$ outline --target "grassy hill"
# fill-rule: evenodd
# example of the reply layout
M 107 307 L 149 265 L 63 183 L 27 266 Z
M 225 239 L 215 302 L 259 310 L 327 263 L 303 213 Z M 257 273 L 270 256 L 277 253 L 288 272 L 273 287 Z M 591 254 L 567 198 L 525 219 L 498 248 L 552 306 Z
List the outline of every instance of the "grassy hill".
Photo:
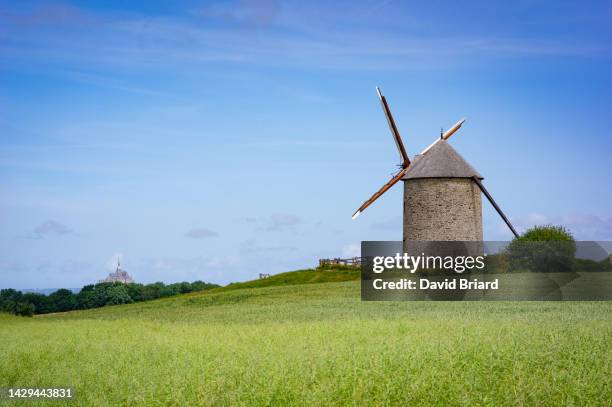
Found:
M 312 284 L 317 283 L 352 281 L 360 279 L 360 267 L 335 265 L 323 268 L 300 270 L 273 275 L 267 278 L 238 283 L 233 283 L 226 286 L 215 289 L 215 292 L 232 290 L 246 288 L 254 288 L 285 285 Z
M 360 302 L 356 270 L 333 271 L 302 271 L 202 292 L 142 303 L 28 318 L 0 316 L 0 386 L 74 386 L 77 400 L 66 405 L 441 405 L 606 405 L 610 400 L 612 351 L 612 305 L 607 302 Z

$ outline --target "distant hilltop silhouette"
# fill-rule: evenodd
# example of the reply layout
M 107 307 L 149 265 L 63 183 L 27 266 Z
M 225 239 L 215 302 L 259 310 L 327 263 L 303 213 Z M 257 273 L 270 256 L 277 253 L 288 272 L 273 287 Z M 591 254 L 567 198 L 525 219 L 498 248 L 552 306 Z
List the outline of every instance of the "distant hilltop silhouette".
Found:
M 117 282 L 126 283 L 126 284 L 135 282 L 131 276 L 125 270 L 121 269 L 120 265 L 120 261 L 118 259 L 117 266 L 115 272 L 111 272 L 105 279 L 98 281 L 101 283 L 108 283 Z

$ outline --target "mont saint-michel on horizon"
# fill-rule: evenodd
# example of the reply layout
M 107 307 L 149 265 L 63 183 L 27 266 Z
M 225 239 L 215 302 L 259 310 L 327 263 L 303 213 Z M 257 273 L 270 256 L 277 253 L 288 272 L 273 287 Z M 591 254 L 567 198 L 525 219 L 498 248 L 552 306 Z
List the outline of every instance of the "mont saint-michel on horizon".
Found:
M 119 282 L 127 284 L 135 283 L 134 279 L 123 269 L 121 267 L 119 259 L 117 262 L 117 266 L 115 271 L 110 273 L 105 279 L 99 281 L 99 283 L 108 283 Z

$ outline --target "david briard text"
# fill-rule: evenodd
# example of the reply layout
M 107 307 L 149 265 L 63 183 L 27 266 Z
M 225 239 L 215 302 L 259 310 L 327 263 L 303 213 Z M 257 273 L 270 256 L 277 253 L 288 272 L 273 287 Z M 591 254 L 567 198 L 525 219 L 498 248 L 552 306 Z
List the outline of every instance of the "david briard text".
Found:
M 495 290 L 499 289 L 499 280 L 495 279 L 488 281 L 481 281 L 475 278 L 471 279 L 467 278 L 446 278 L 442 280 L 434 280 L 426 278 L 412 279 L 402 278 L 397 280 L 376 279 L 372 280 L 372 287 L 376 290 Z

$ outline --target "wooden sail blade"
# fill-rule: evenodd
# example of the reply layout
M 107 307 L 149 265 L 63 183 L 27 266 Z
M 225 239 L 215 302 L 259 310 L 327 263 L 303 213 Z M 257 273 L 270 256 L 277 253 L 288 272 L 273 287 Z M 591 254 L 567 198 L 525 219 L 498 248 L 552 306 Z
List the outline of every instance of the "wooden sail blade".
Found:
M 462 125 L 465 121 L 467 119 L 463 118 L 454 125 L 442 135 L 442 139 L 446 140 L 456 132 Z
M 385 97 L 382 94 L 379 88 L 377 86 L 376 90 L 379 98 L 390 129 L 398 150 L 402 159 L 402 167 L 406 168 L 409 165 L 410 161 L 404 146 L 399 132 L 396 125 Z
M 442 139 L 446 140 L 456 132 L 462 125 L 466 120 L 465 118 L 459 121 L 437 139 L 425 149 L 420 153 L 420 156 L 424 154 L 432 148 L 438 141 Z
M 369 206 L 395 184 L 403 177 L 407 170 L 407 168 L 404 168 L 397 173 L 394 177 L 381 188 L 359 207 L 359 209 L 352 215 L 352 219 L 356 218 Z
M 507 217 L 505 215 L 501 209 L 497 204 L 493 198 L 484 186 L 478 177 L 474 176 L 473 178 L 476 183 L 486 197 L 504 221 L 516 238 L 520 237 L 519 236 Z

